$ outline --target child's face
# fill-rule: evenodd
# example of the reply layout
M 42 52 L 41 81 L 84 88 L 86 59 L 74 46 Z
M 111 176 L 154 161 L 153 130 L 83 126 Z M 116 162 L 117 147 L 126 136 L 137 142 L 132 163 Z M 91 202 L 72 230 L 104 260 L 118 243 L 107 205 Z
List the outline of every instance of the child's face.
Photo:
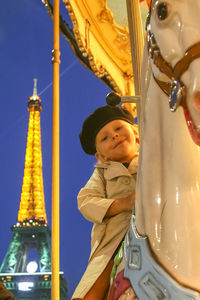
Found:
M 108 123 L 97 133 L 95 143 L 96 141 L 96 147 L 97 151 L 95 155 L 102 162 L 110 160 L 114 161 L 123 162 L 130 162 L 134 157 L 137 150 L 136 140 L 132 125 L 125 121 L 121 120 L 115 120 Z

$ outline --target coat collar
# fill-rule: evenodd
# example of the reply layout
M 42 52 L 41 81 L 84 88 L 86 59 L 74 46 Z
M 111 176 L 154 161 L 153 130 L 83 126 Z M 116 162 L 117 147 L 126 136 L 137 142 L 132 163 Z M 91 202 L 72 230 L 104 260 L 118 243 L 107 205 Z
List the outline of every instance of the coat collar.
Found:
M 137 172 L 138 160 L 138 154 L 131 162 L 128 168 L 127 168 L 121 163 L 113 161 L 103 162 L 98 162 L 95 165 L 96 168 L 100 168 L 104 169 L 104 175 L 105 179 L 109 180 L 116 177 L 123 176 L 131 176 L 131 175 L 136 173 Z

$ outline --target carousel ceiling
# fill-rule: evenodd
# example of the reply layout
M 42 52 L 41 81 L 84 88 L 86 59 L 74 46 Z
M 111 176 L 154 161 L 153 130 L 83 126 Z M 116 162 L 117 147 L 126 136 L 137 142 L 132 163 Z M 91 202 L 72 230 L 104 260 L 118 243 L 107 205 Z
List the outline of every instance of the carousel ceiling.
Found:
M 63 0 L 64 3 L 73 23 L 73 31 L 76 43 L 83 57 L 89 60 L 89 67 L 96 76 L 102 79 L 107 80 L 115 91 L 121 95 L 134 95 L 134 85 L 131 54 L 127 15 L 126 0 Z M 141 11 L 143 24 L 145 24 L 148 7 L 146 1 L 139 0 L 141 1 Z

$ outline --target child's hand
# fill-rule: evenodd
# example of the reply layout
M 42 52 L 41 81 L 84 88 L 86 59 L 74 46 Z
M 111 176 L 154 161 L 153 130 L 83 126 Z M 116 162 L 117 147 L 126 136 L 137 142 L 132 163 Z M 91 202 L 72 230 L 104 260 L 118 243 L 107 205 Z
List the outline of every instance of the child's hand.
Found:
M 124 199 L 125 203 L 125 210 L 129 210 L 127 211 L 131 210 L 132 211 L 135 199 L 135 192 L 133 192 L 133 193 L 126 197 L 127 198 L 121 198 Z
M 134 202 L 135 200 L 135 192 L 133 192 L 133 193 L 126 197 L 117 199 L 115 200 L 114 201 L 108 209 L 106 214 L 105 217 L 110 217 L 118 214 L 125 211 L 132 211 Z

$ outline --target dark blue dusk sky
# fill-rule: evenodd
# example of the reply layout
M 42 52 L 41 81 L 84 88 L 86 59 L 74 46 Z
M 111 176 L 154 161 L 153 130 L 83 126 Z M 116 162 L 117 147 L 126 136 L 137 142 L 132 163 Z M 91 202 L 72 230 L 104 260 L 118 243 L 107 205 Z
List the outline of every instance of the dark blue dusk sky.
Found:
M 52 73 L 51 52 L 53 48 L 53 23 L 41 0 L 2 0 L 0 14 L 0 73 L 1 101 L 0 136 L 0 179 L 1 201 L 0 233 L 1 237 L 0 258 L 1 263 L 11 241 L 12 233 L 10 227 L 16 223 L 19 206 L 23 178 L 28 122 L 27 100 L 33 94 L 33 78 L 38 78 L 38 93 L 42 100 L 41 125 L 44 185 L 46 208 L 49 226 L 51 226 L 51 181 L 52 117 Z M 68 283 L 69 296 L 71 296 L 86 267 L 90 249 L 90 236 L 91 224 L 82 217 L 78 211 L 76 197 L 79 190 L 87 181 L 93 170 L 95 158 L 85 155 L 81 148 L 78 137 L 82 123 L 86 116 L 97 107 L 105 104 L 105 95 L 111 90 L 89 71 L 77 60 L 65 38 L 61 34 L 60 39 L 61 62 L 60 69 L 60 194 L 60 269 L 65 272 L 65 277 Z M 62 2 L 60 2 L 61 13 L 68 23 L 69 18 Z

